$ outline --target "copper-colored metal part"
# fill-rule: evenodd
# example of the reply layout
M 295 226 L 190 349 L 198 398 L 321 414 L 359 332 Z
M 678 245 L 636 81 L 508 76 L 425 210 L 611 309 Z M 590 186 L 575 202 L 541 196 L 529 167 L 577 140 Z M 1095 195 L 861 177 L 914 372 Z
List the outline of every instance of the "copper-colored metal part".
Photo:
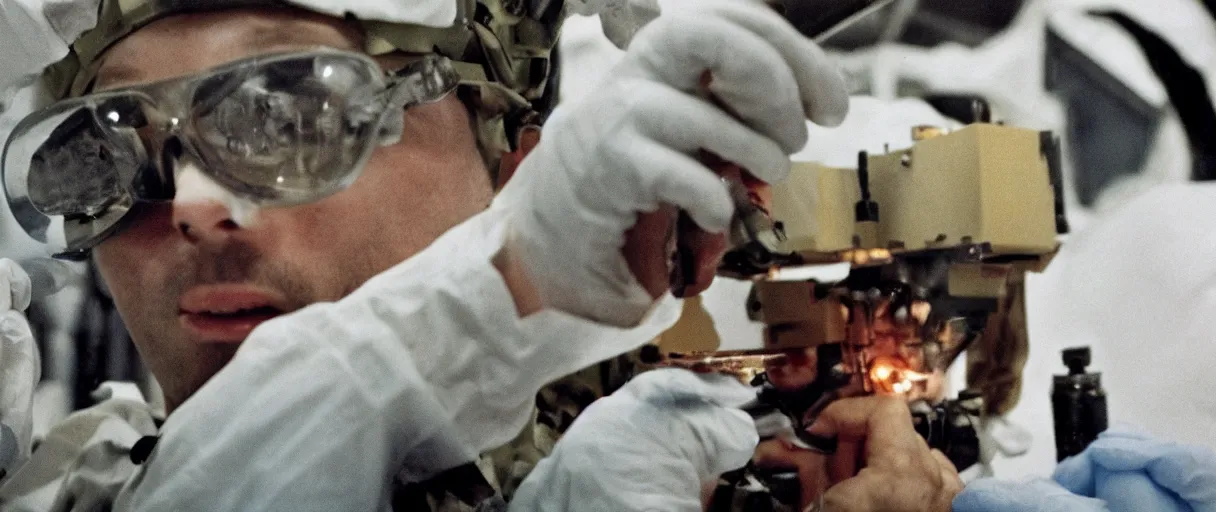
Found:
M 787 357 L 784 353 L 767 351 L 724 351 L 720 352 L 680 354 L 671 354 L 662 361 L 655 364 L 655 366 L 681 368 L 700 373 L 718 373 L 732 375 L 745 382 L 749 382 L 758 374 L 764 371 L 767 365 L 784 363 Z

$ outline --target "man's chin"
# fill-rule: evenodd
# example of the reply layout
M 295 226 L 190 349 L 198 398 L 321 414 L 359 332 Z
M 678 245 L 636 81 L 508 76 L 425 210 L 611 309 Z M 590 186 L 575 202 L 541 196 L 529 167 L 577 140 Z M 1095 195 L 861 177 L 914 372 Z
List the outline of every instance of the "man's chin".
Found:
M 186 344 L 189 345 L 190 361 L 184 362 L 189 369 L 186 380 L 175 392 L 165 389 L 166 407 L 171 411 L 190 397 L 209 382 L 216 375 L 221 372 L 235 356 L 240 347 L 258 325 L 282 314 L 278 311 L 266 312 L 258 312 L 249 314 L 233 315 L 213 315 L 180 313 L 178 317 L 178 326 Z
M 170 413 L 201 389 L 216 375 L 221 372 L 234 357 L 240 347 L 240 343 L 208 343 L 191 339 L 190 343 L 195 345 L 189 376 L 182 375 L 185 380 L 172 390 L 167 386 L 165 380 L 161 379 L 165 394 L 167 412 Z

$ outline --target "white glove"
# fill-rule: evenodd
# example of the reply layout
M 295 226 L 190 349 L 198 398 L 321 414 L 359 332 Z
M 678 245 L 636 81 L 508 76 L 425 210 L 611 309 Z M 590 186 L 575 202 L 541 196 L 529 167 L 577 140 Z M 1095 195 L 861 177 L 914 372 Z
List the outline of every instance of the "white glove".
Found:
M 661 9 L 657 0 L 566 0 L 565 4 L 570 13 L 589 16 L 594 14 L 599 16 L 604 34 L 617 48 L 626 49 L 639 30 L 659 16 Z
M 33 393 L 40 376 L 40 360 L 30 326 L 22 312 L 29 307 L 32 294 L 30 278 L 20 266 L 10 259 L 0 259 L 0 469 L 9 473 L 29 456 L 31 446 Z
M 579 416 L 546 459 L 542 460 L 520 487 L 510 505 L 510 511 L 545 512 L 610 511 L 653 511 L 674 512 L 703 510 L 701 492 L 704 485 L 715 481 L 719 474 L 743 467 L 751 458 L 759 439 L 753 419 L 739 407 L 755 399 L 755 392 L 731 377 L 713 374 L 702 375 L 679 369 L 663 369 L 643 373 L 612 395 L 594 403 Z
M 635 278 L 621 252 L 624 238 L 640 213 L 657 211 L 663 203 L 685 209 L 701 228 L 711 232 L 725 232 L 734 211 L 722 181 L 693 157 L 703 148 L 771 183 L 785 178 L 791 165 L 788 156 L 807 144 L 806 118 L 821 124 L 839 124 L 847 110 L 848 95 L 843 80 L 821 50 L 766 5 L 743 0 L 706 0 L 684 9 L 668 11 L 639 32 L 621 62 L 598 89 L 575 103 L 559 106 L 546 125 L 542 140 L 496 199 L 495 207 L 510 218 L 511 249 L 520 250 L 545 305 L 577 316 L 618 326 L 634 326 L 654 301 Z M 698 96 L 699 83 L 706 70 L 713 74 L 709 90 L 736 118 Z

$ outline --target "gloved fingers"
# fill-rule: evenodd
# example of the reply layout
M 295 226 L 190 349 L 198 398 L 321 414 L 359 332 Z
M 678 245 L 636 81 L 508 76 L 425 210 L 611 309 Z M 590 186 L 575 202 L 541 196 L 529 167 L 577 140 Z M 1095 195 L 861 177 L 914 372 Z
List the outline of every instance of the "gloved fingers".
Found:
M 1171 491 L 1189 503 L 1206 505 L 1206 510 L 1216 510 L 1216 454 L 1205 447 L 1180 445 L 1176 443 L 1153 440 L 1107 437 L 1096 440 L 1087 450 L 1094 464 L 1112 472 L 1145 471 L 1155 484 Z
M 1136 426 L 1124 423 L 1118 423 L 1113 425 L 1105 431 L 1099 434 L 1099 438 L 1110 437 L 1128 439 L 1151 440 L 1156 438 L 1149 432 Z
M 1094 496 L 1096 483 L 1093 465 L 1091 458 L 1092 452 L 1087 451 L 1059 462 L 1056 468 L 1053 472 L 1052 479 L 1070 492 L 1078 495 L 1089 496 Z
M 766 39 L 771 47 L 779 51 L 796 78 L 805 117 L 821 126 L 830 127 L 839 125 L 847 114 L 849 102 L 848 90 L 841 72 L 820 47 L 804 36 L 786 20 L 770 8 L 761 4 L 730 1 L 723 1 L 709 7 L 710 11 L 717 13 Z M 745 88 L 747 81 L 738 83 Z
M 0 349 L 4 349 L 4 354 L 11 356 L 13 350 L 17 347 L 34 347 L 33 337 L 30 325 L 25 317 L 21 312 L 14 310 L 0 311 Z
M 688 419 L 708 456 L 705 476 L 713 476 L 744 467 L 752 458 L 759 441 L 759 437 L 752 419 L 747 413 L 739 409 L 719 407 L 705 409 Z
M 702 150 L 710 152 L 724 160 L 738 165 L 758 178 L 770 182 L 783 180 L 791 167 L 789 156 L 773 139 L 754 130 L 705 100 L 663 85 L 645 81 L 630 81 L 628 90 L 636 96 L 631 104 L 635 114 L 635 127 L 646 137 L 659 141 L 685 154 L 694 154 Z M 805 130 L 805 122 L 797 124 Z
M 29 276 L 15 261 L 5 258 L 0 258 L 0 311 L 14 310 L 23 311 L 29 307 L 32 299 L 32 284 Z
M 679 16 L 666 20 L 666 26 L 635 42 L 637 64 L 648 74 L 686 93 L 703 92 L 705 73 L 709 75 L 709 90 L 733 115 L 737 115 L 743 122 L 778 142 L 785 154 L 792 154 L 805 146 L 808 132 L 803 114 L 795 105 L 801 105 L 798 84 L 790 67 L 781 54 L 767 40 L 734 23 L 716 16 Z
M 625 392 L 639 400 L 659 407 L 684 406 L 702 404 L 711 404 L 716 406 L 737 408 L 756 399 L 756 392 L 733 377 L 719 374 L 699 374 L 684 369 L 664 368 L 641 373 L 626 384 L 618 393 Z M 748 416 L 747 426 L 754 432 L 755 428 L 754 421 Z
M 952 512 L 988 512 L 996 510 L 1004 511 L 1029 512 L 1108 512 L 1106 505 L 1100 500 L 1076 495 L 1050 481 L 1038 480 L 1027 482 L 1004 481 L 991 478 L 981 478 L 970 483 L 953 499 Z
M 621 201 L 643 202 L 623 205 L 649 211 L 657 210 L 663 204 L 673 205 L 687 212 L 690 218 L 701 228 L 712 233 L 723 233 L 729 228 L 734 212 L 734 206 L 726 186 L 718 176 L 692 157 L 645 137 L 633 137 L 622 142 L 620 149 L 635 154 L 620 158 L 631 158 L 630 163 L 638 167 L 634 172 L 638 179 L 634 184 L 633 198 L 616 198 Z
M 653 454 L 655 462 L 665 459 L 684 461 L 697 471 L 703 482 L 722 473 L 743 467 L 751 458 L 759 439 L 753 418 L 736 406 L 755 400 L 755 392 L 734 378 L 717 374 L 697 374 L 683 369 L 659 369 L 641 373 L 615 393 L 593 404 L 577 418 L 562 441 L 568 451 L 572 443 L 588 442 L 599 446 L 613 442 L 628 443 L 628 447 L 615 448 L 614 453 Z
M 28 322 L 22 313 L 12 310 L 0 312 L 0 419 L 14 420 L 10 417 L 15 410 L 25 415 L 29 413 L 34 388 L 40 376 L 40 363 L 35 342 Z

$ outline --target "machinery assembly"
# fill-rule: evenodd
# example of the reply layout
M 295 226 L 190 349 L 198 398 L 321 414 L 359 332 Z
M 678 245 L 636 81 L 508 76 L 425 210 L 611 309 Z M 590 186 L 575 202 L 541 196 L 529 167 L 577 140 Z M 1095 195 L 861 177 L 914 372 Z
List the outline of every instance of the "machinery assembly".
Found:
M 703 340 L 687 339 L 699 331 L 676 325 L 650 354 L 651 363 L 734 374 L 756 386 L 759 398 L 749 410 L 761 423 L 766 415 L 779 414 L 791 420 L 794 446 L 821 451 L 835 450 L 835 440 L 817 438 L 806 430 L 827 405 L 840 398 L 877 394 L 907 398 L 918 431 L 932 447 L 941 450 L 961 472 L 980 460 L 978 429 L 984 417 L 1012 407 L 1018 396 L 1005 377 L 1021 369 L 969 368 L 968 389 L 947 397 L 944 372 L 966 352 L 991 366 L 994 353 L 1025 352 L 1027 346 L 1023 294 L 1025 273 L 1043 270 L 1058 246 L 1056 235 L 1067 231 L 1059 189 L 1059 145 L 1053 134 L 979 121 L 952 132 L 934 127 L 914 127 L 912 148 L 880 154 L 859 153 L 857 169 L 830 168 L 816 164 L 795 163 L 788 181 L 772 188 L 745 180 L 732 180 L 738 206 L 729 251 L 718 274 L 754 283 L 746 308 L 751 319 L 764 325 L 764 347 L 752 350 L 718 352 Z M 775 473 L 756 470 L 776 498 L 783 479 Z M 747 469 L 723 481 L 725 487 L 748 486 Z M 824 270 L 843 268 L 847 274 L 824 278 Z

